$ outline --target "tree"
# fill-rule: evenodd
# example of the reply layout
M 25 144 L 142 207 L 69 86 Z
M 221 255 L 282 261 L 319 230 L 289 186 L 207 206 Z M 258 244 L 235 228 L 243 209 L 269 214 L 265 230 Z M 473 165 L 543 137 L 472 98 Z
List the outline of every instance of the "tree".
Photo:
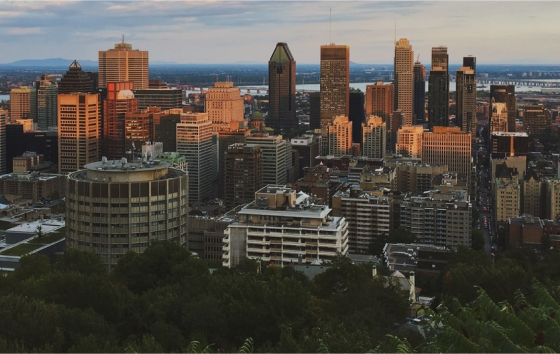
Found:
M 478 229 L 473 229 L 472 232 L 472 248 L 477 251 L 484 250 L 485 244 L 485 239 L 484 235 L 482 231 Z
M 47 256 L 39 254 L 24 255 L 20 260 L 19 266 L 14 270 L 14 275 L 17 279 L 21 281 L 33 277 L 40 277 L 51 272 L 51 265 L 49 260 Z

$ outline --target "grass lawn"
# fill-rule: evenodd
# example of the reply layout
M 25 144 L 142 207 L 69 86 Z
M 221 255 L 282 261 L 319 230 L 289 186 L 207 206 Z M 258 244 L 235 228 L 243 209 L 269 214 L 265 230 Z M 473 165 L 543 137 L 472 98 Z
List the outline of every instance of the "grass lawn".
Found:
M 44 245 L 40 244 L 37 244 L 25 243 L 12 248 L 7 250 L 0 253 L 0 255 L 9 256 L 21 256 L 26 254 Z

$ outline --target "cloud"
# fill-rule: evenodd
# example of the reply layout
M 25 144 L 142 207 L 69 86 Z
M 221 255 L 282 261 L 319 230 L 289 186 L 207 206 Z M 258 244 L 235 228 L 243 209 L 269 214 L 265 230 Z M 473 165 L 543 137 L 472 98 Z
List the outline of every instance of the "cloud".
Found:
M 10 29 L 9 28 L 8 34 L 15 35 L 22 35 L 37 34 L 41 32 L 41 29 L 38 27 L 27 28 L 19 27 L 15 27 Z

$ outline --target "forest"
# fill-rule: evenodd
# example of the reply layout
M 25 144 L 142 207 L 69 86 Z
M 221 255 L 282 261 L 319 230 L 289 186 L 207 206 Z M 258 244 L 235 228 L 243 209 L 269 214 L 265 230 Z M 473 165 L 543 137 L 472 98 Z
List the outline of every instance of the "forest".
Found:
M 346 257 L 339 257 L 323 272 L 311 280 L 291 267 L 258 266 L 255 260 L 246 260 L 234 269 L 208 264 L 177 245 L 166 242 L 155 242 L 142 254 L 130 252 L 121 258 L 114 269 L 109 270 L 97 255 L 69 249 L 52 262 L 43 255 L 25 255 L 16 271 L 0 277 L 0 352 L 117 352 L 140 353 L 169 352 L 458 352 L 560 352 L 560 326 L 558 321 L 560 309 L 560 254 L 552 249 L 537 253 L 525 248 L 502 253 L 493 261 L 484 252 L 463 248 L 451 254 L 447 268 L 439 276 L 415 275 L 422 295 L 437 297 L 432 308 L 421 309 L 423 320 L 413 325 L 407 315 L 409 305 L 408 294 L 383 277 L 372 277 L 372 264 L 354 264 Z M 390 270 L 378 266 L 378 273 L 389 276 Z

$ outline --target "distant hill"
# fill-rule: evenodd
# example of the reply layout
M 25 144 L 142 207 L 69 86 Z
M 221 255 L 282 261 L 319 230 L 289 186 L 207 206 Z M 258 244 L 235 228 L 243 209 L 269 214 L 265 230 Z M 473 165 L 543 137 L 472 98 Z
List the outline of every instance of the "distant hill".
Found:
M 74 59 L 52 58 L 47 59 L 40 59 L 34 60 L 30 59 L 20 60 L 13 62 L 0 64 L 0 66 L 16 66 L 20 67 L 24 66 L 31 67 L 61 67 L 68 68 Z M 98 65 L 97 61 L 88 60 L 84 60 L 76 59 L 82 67 L 97 67 Z

